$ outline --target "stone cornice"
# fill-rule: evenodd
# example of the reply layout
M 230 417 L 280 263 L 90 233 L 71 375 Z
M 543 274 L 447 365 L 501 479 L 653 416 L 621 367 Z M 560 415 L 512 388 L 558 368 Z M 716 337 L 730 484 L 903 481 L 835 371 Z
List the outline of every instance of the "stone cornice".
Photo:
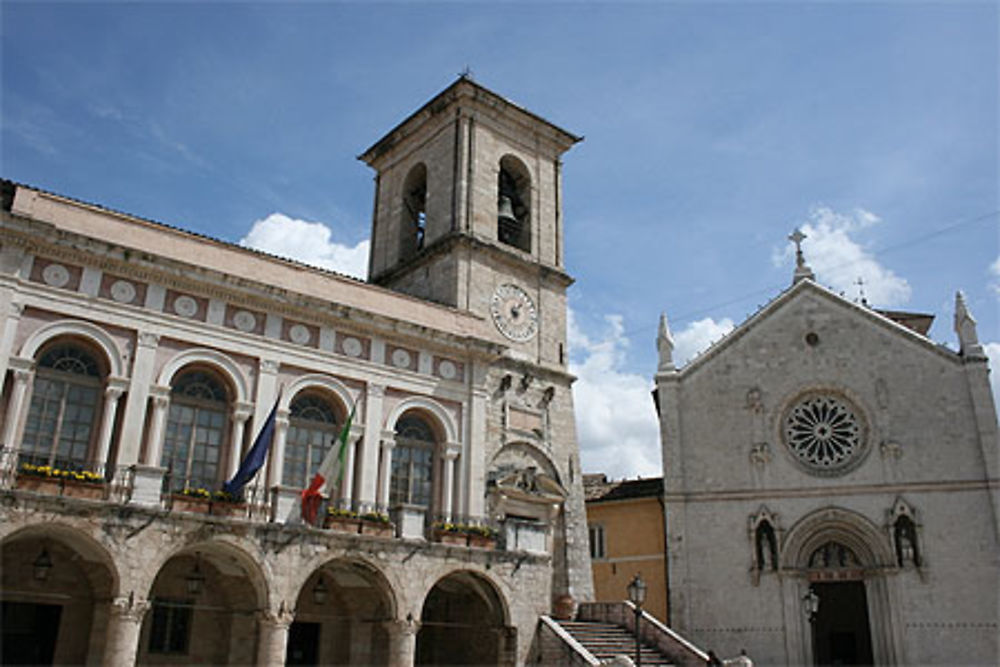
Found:
M 1000 479 L 982 479 L 980 480 L 954 480 L 911 482 L 892 484 L 860 484 L 832 487 L 802 487 L 755 489 L 740 489 L 729 491 L 708 491 L 664 492 L 664 502 L 716 502 L 781 499 L 790 498 L 825 498 L 833 502 L 837 497 L 867 495 L 898 495 L 912 493 L 937 493 L 970 492 L 1000 489 Z

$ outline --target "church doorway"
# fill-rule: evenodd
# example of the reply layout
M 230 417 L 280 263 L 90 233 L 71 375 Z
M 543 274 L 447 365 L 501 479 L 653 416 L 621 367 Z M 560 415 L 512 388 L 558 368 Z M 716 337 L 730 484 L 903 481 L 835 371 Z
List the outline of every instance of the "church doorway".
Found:
M 872 641 L 864 581 L 850 581 L 824 582 L 813 583 L 812 588 L 818 598 L 818 609 L 812 624 L 815 665 L 857 666 L 873 664 Z

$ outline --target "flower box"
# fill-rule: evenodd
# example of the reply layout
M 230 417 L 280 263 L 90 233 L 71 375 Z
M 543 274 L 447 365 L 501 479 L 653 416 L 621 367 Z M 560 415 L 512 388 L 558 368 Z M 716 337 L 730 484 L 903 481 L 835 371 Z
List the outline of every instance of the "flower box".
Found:
M 356 534 L 360 532 L 360 519 L 351 517 L 333 516 L 327 515 L 324 520 L 323 527 L 338 532 Z
M 491 536 L 482 535 L 473 533 L 469 533 L 468 536 L 468 546 L 483 549 L 495 549 L 496 545 L 496 538 Z
M 103 483 L 86 482 L 71 480 L 68 479 L 63 481 L 63 496 L 86 499 L 99 500 L 105 499 L 107 486 Z
M 247 507 L 246 503 L 218 501 L 212 501 L 210 505 L 210 513 L 215 516 L 238 518 L 247 518 Z
M 61 495 L 62 484 L 60 479 L 26 474 L 18 474 L 16 485 L 18 489 L 53 495 Z
M 171 509 L 177 511 L 207 514 L 210 512 L 211 501 L 207 498 L 181 494 L 173 494 L 171 497 Z
M 395 537 L 395 526 L 391 523 L 387 522 L 362 520 L 361 522 L 360 531 L 362 534 L 383 537 Z
M 459 546 L 466 546 L 468 541 L 468 536 L 464 533 L 457 532 L 440 529 L 435 529 L 433 533 L 433 540 L 443 544 Z

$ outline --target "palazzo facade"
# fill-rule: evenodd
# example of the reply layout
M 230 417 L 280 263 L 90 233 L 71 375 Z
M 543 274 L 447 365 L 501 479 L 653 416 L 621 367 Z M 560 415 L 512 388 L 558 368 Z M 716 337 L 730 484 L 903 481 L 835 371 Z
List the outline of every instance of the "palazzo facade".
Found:
M 5 180 L 0 225 L 0 437 L 0 528 L 4 661 L 86 664 L 523 664 L 531 658 L 537 620 L 557 602 L 592 598 L 584 505 L 566 347 L 566 314 L 560 158 L 579 139 L 464 77 L 416 111 L 361 156 L 377 172 L 369 282 L 362 282 Z M 322 510 L 326 527 L 303 525 L 296 501 L 354 409 L 343 471 Z M 275 434 L 265 466 L 237 499 L 213 493 L 232 476 L 273 408 L 277 413 Z
M 932 316 L 879 310 L 848 301 L 816 284 L 800 253 L 794 285 L 681 370 L 673 365 L 670 329 L 662 319 L 655 395 L 662 428 L 670 625 L 698 644 L 731 656 L 744 647 L 758 664 L 996 665 L 998 660 L 1000 450 L 986 357 L 977 337 L 976 325 L 960 293 L 955 303 L 956 352 L 927 338 Z

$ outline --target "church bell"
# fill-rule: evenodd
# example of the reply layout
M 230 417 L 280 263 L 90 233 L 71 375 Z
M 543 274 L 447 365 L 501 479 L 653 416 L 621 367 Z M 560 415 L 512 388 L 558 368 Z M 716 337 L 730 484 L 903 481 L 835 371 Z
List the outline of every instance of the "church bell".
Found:
M 512 199 L 507 195 L 501 195 L 499 199 L 498 210 L 498 217 L 500 221 L 516 224 L 517 220 L 514 214 Z

